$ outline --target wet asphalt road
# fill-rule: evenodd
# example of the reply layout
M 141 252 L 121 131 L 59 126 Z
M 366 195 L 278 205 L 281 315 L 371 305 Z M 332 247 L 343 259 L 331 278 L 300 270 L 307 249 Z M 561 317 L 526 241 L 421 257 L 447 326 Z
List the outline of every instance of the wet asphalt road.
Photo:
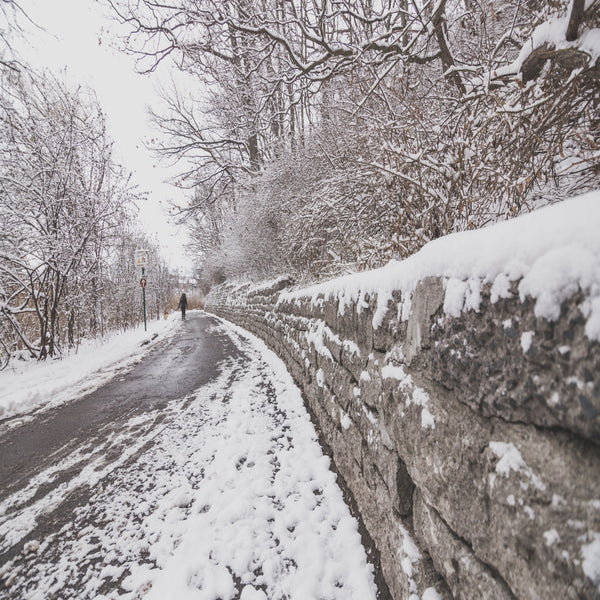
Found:
M 26 484 L 36 474 L 79 446 L 84 446 L 99 435 L 108 436 L 118 430 L 121 423 L 139 413 L 156 409 L 172 400 L 184 398 L 217 376 L 223 359 L 240 354 L 229 337 L 215 328 L 216 319 L 203 313 L 192 312 L 172 337 L 161 342 L 131 371 L 114 379 L 103 387 L 84 397 L 42 413 L 30 421 L 4 432 L 0 437 L 0 501 Z

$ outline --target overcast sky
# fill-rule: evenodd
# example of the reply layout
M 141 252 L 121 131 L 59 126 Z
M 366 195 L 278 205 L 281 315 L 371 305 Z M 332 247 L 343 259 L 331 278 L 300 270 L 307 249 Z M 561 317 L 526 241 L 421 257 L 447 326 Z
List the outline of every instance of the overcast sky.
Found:
M 184 231 L 169 222 L 167 216 L 167 200 L 183 201 L 182 192 L 164 182 L 174 171 L 170 171 L 145 149 L 143 142 L 157 136 L 147 117 L 147 107 L 154 103 L 161 80 L 166 80 L 169 74 L 166 66 L 150 76 L 135 74 L 134 59 L 116 50 L 119 33 L 125 33 L 111 18 L 108 8 L 93 0 L 20 0 L 19 4 L 35 23 L 43 27 L 44 31 L 20 20 L 27 34 L 17 44 L 21 55 L 36 68 L 47 68 L 56 73 L 66 73 L 62 76 L 70 85 L 84 84 L 94 89 L 107 116 L 110 133 L 115 142 L 116 153 L 128 170 L 133 172 L 135 183 L 150 193 L 149 200 L 139 207 L 142 226 L 149 234 L 158 236 L 164 257 L 173 268 L 190 269 L 191 263 L 184 255 L 183 244 L 185 240 Z

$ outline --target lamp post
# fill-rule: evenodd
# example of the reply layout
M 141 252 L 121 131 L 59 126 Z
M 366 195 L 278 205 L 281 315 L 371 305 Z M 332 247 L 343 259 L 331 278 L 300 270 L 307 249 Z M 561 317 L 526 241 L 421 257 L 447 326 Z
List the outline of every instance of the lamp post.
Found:
M 144 321 L 144 326 L 146 332 L 147 330 L 146 307 L 146 302 L 145 289 L 147 281 L 145 277 L 144 276 L 145 272 L 145 268 L 143 266 L 142 269 L 142 277 L 140 280 L 140 284 L 142 288 L 143 309 Z
M 147 330 L 146 307 L 145 289 L 147 282 L 145 275 L 145 269 L 148 264 L 148 251 L 141 249 L 135 251 L 135 262 L 136 266 L 141 268 L 141 272 L 142 276 L 140 280 L 140 285 L 142 288 L 143 312 L 144 320 L 144 326 L 146 332 Z

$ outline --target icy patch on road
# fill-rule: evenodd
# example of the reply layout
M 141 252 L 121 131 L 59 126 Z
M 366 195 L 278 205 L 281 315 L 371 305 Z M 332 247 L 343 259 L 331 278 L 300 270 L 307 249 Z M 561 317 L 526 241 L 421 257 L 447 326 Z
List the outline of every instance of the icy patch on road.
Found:
M 149 442 L 144 452 L 95 486 L 91 504 L 73 510 L 73 522 L 54 538 L 43 540 L 0 570 L 0 584 L 10 581 L 11 598 L 48 596 L 130 600 L 138 599 L 251 600 L 304 600 L 308 598 L 339 600 L 370 600 L 376 597 L 372 568 L 367 562 L 355 519 L 350 514 L 303 405 L 301 395 L 281 361 L 259 341 L 224 325 L 241 354 L 224 367 L 218 379 L 199 390 L 183 411 L 180 404 L 172 403 L 165 410 L 166 419 L 160 430 L 140 435 L 139 444 Z M 33 559 L 27 560 L 26 553 L 36 552 Z

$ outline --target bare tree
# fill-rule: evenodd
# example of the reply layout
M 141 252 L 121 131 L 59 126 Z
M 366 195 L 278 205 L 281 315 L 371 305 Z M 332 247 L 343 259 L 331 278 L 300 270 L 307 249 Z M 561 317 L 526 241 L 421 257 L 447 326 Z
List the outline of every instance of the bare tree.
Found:
M 20 67 L 20 63 L 16 57 L 13 49 L 14 37 L 23 35 L 20 23 L 22 19 L 30 20 L 20 3 L 15 0 L 2 0 L 0 3 L 0 69 L 8 69 L 14 71 L 18 71 Z
M 194 189 L 190 204 L 179 209 L 195 231 L 200 254 L 215 279 L 243 273 L 290 268 L 312 276 L 378 265 L 391 258 L 407 256 L 430 240 L 446 233 L 485 225 L 596 185 L 600 174 L 598 150 L 599 63 L 592 33 L 598 22 L 600 2 L 517 0 L 497 4 L 455 0 L 382 2 L 292 0 L 236 1 L 223 4 L 207 0 L 175 0 L 167 5 L 146 1 L 110 0 L 118 15 L 133 26 L 127 47 L 139 56 L 141 69 L 151 70 L 168 56 L 208 88 L 202 102 L 183 99 L 183 93 L 169 95 L 168 109 L 156 118 L 168 140 L 157 149 L 175 159 L 190 158 L 179 184 Z
M 4 363 L 15 351 L 23 349 L 31 356 L 39 359 L 60 354 L 67 347 L 76 346 L 82 337 L 101 335 L 109 328 L 130 326 L 140 320 L 140 305 L 124 298 L 137 290 L 133 264 L 134 245 L 146 245 L 144 238 L 130 233 L 136 229 L 131 212 L 135 201 L 141 197 L 129 183 L 129 177 L 112 159 L 112 144 L 106 132 L 104 117 L 93 94 L 81 88 L 73 92 L 51 77 L 13 73 L 4 79 L 2 91 L 0 150 L 0 345 Z M 115 249 L 129 256 L 125 263 L 113 262 Z

